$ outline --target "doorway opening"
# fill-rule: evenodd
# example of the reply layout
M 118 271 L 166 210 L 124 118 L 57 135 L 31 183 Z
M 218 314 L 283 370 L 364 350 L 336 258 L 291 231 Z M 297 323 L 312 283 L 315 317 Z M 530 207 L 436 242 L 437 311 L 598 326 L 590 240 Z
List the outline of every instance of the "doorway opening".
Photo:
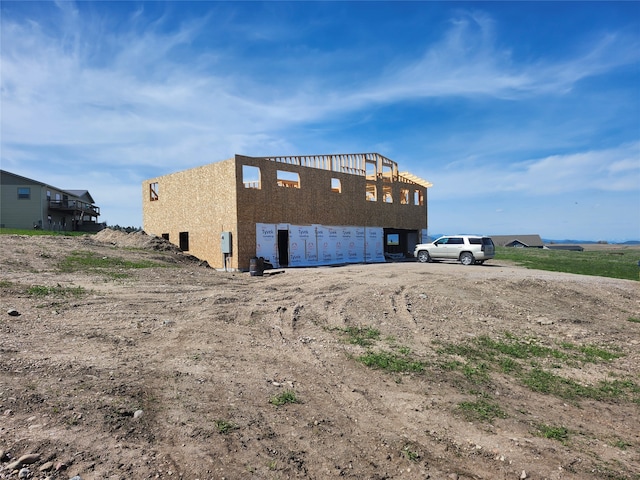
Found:
M 289 262 L 289 230 L 278 230 L 278 250 L 279 264 L 282 268 L 288 266 Z
M 384 228 L 384 234 L 385 238 L 384 245 L 384 251 L 386 257 L 393 258 L 413 258 L 413 251 L 417 242 L 417 231 L 400 229 Z

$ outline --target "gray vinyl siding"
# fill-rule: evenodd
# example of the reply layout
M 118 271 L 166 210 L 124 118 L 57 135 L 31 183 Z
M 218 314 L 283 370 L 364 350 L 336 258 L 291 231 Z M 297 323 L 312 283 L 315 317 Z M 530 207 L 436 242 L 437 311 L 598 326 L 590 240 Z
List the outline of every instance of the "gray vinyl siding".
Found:
M 40 185 L 14 182 L 3 182 L 0 197 L 0 225 L 12 228 L 30 229 L 42 222 L 42 226 L 47 218 L 43 218 L 46 207 L 46 199 L 42 197 L 47 194 Z M 30 199 L 18 199 L 18 188 L 30 188 Z

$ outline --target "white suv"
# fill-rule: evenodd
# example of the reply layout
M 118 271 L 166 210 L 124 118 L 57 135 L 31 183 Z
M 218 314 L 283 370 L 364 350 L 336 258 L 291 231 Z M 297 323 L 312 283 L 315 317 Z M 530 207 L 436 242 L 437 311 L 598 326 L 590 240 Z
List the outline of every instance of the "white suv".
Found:
M 433 260 L 457 260 L 464 265 L 481 264 L 495 256 L 495 249 L 493 241 L 490 237 L 483 236 L 461 235 L 444 236 L 431 243 L 419 244 L 415 246 L 414 255 L 421 263 L 430 262 Z

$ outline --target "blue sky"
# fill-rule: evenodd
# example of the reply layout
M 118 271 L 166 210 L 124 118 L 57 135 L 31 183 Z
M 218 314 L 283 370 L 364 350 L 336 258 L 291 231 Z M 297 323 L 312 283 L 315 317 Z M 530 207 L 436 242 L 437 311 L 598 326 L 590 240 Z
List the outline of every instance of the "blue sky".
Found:
M 400 168 L 433 182 L 428 199 L 430 233 L 538 233 L 545 238 L 621 241 L 640 238 L 640 2 L 76 2 L 3 2 L 1 7 L 1 168 L 66 189 L 89 189 L 109 225 L 142 226 L 142 180 L 244 154 L 252 156 L 377 152 L 397 162 Z

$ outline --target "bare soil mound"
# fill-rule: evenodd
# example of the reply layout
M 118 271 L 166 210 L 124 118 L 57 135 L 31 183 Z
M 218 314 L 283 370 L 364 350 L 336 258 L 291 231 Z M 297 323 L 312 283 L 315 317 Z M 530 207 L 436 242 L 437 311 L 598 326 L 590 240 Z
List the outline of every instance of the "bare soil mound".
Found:
M 143 231 L 139 231 L 128 233 L 120 230 L 116 230 L 107 228 L 102 230 L 95 235 L 90 237 L 85 237 L 85 240 L 92 239 L 99 242 L 106 243 L 123 248 L 138 248 L 154 250 L 170 251 L 179 252 L 179 248 L 163 238 L 147 234 Z
M 119 479 L 146 478 L 225 479 L 345 478 L 360 479 L 639 479 L 640 475 L 640 288 L 639 282 L 526 270 L 495 260 L 485 265 L 394 263 L 326 268 L 287 269 L 283 274 L 260 277 L 205 268 L 159 237 L 110 231 L 84 237 L 38 237 L 4 236 L 0 238 L 0 478 Z

